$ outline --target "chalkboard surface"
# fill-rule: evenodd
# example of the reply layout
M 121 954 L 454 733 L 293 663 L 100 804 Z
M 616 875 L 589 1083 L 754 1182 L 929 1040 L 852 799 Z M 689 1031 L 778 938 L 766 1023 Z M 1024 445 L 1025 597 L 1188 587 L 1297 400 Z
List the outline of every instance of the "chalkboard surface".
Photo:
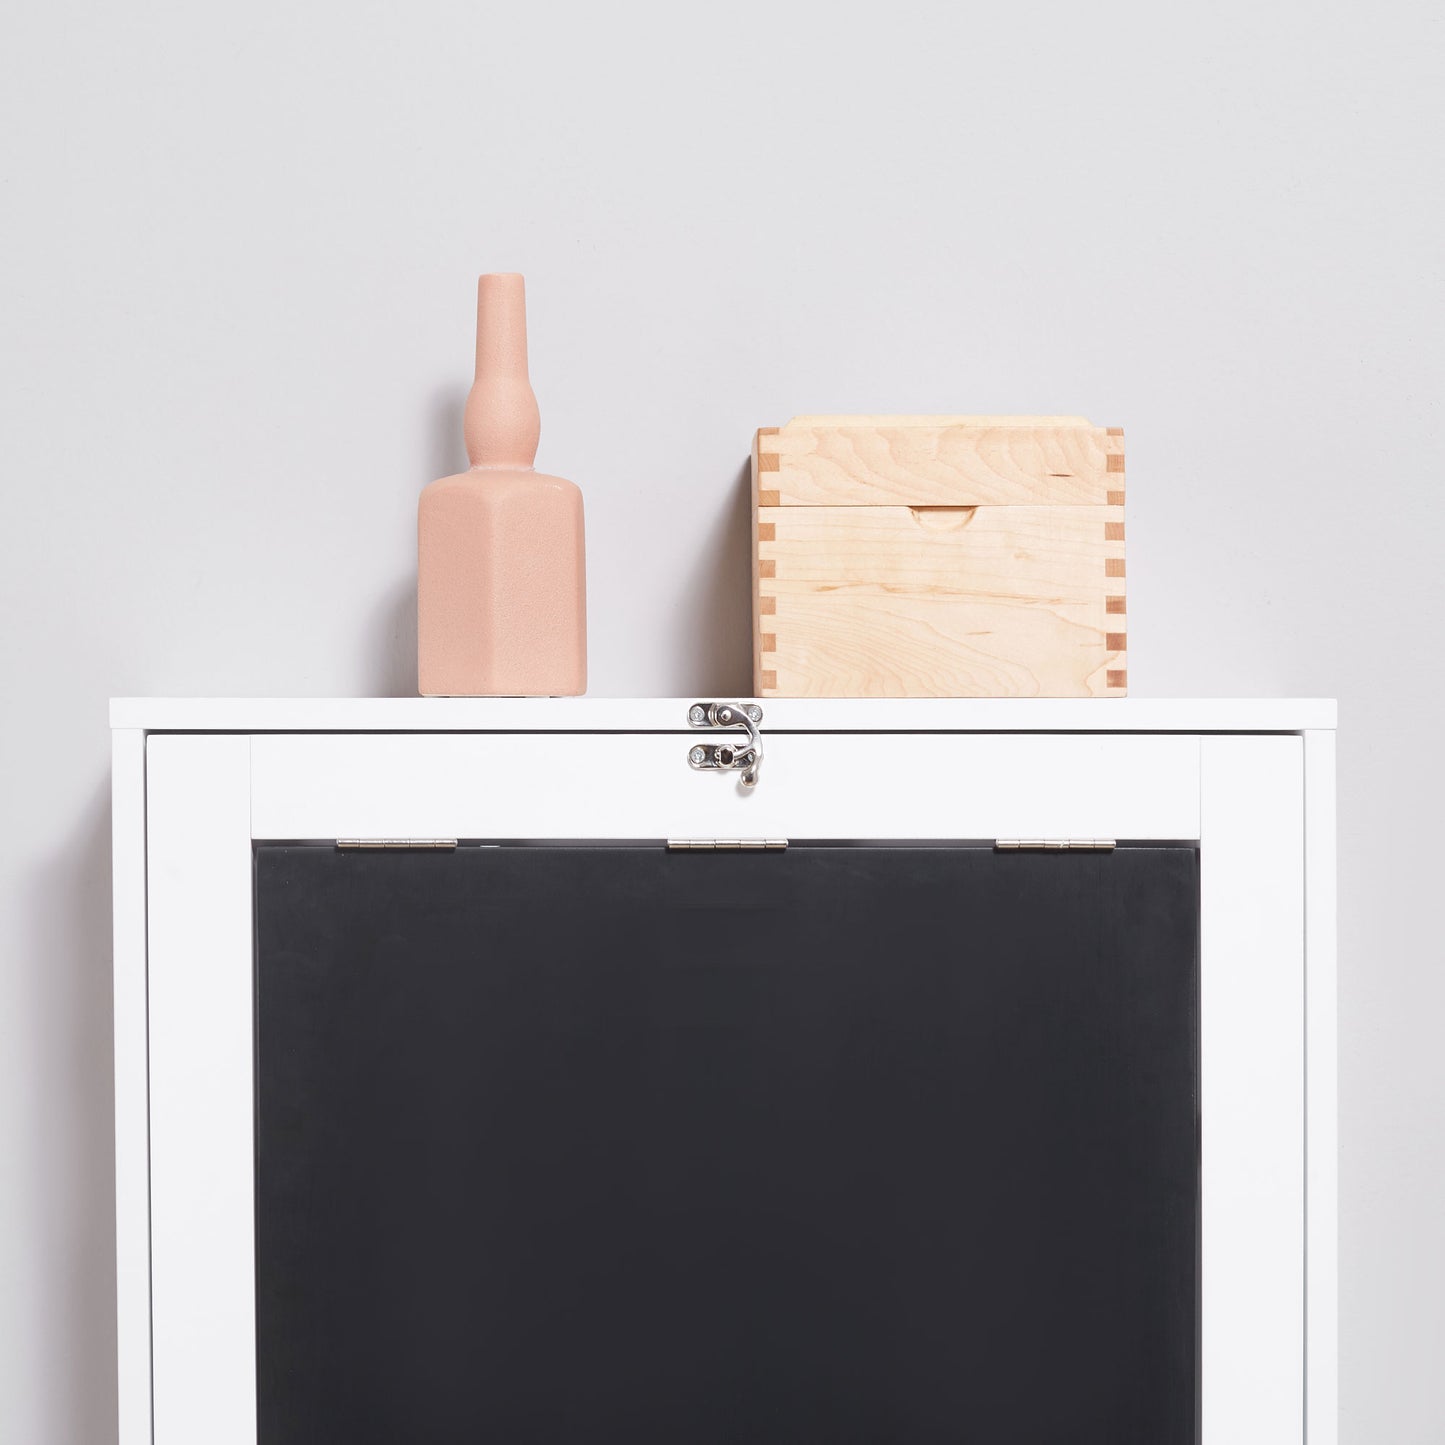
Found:
M 1198 1286 L 1197 854 L 1175 847 L 1122 848 L 1111 854 L 999 854 L 978 847 L 793 847 L 782 853 L 668 853 L 660 846 L 460 848 L 454 853 L 361 853 L 265 844 L 257 848 L 257 1305 L 259 1445 L 526 1445 L 943 1445 L 1185 1445 L 1196 1440 Z

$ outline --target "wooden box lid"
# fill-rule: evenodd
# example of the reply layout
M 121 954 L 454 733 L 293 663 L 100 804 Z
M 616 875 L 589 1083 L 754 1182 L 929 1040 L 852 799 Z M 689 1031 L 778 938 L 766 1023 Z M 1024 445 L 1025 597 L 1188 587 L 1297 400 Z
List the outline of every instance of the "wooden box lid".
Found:
M 1122 429 L 1097 427 L 1081 417 L 933 416 L 799 416 L 779 428 L 760 428 L 757 438 L 758 507 L 823 506 L 1123 506 L 1124 437 Z

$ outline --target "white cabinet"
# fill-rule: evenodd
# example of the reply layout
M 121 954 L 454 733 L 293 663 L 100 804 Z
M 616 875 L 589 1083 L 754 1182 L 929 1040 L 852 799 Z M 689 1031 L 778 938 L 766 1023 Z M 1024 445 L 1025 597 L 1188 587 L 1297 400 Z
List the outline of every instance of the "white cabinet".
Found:
M 691 768 L 687 700 L 118 701 L 113 705 L 118 1284 L 121 1445 L 257 1445 L 254 849 L 267 842 L 436 839 L 519 846 L 576 841 L 664 846 L 667 839 L 990 845 L 999 839 L 1171 844 L 1198 849 L 1199 1243 L 1197 1396 L 1204 1445 L 1336 1441 L 1334 798 L 1333 704 L 1318 702 L 766 702 L 762 728 L 767 754 L 757 788 Z

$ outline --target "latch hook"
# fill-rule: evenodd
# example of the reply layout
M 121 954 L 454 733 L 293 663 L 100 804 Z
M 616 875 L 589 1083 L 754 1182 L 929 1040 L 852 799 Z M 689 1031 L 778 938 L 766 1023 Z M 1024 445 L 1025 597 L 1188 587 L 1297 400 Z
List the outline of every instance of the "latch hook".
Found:
M 696 771 L 739 771 L 741 786 L 750 789 L 756 785 L 763 756 L 763 745 L 759 727 L 763 714 L 759 705 L 730 702 L 694 703 L 688 710 L 688 724 L 697 729 L 743 729 L 747 741 L 696 744 L 689 750 L 688 761 Z

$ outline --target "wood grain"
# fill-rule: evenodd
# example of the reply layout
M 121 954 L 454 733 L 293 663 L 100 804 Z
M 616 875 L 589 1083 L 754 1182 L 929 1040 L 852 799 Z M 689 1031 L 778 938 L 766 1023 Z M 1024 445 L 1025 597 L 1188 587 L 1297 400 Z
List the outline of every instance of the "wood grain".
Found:
M 1084 601 L 1103 615 L 1105 590 L 1101 584 L 1107 563 L 1122 551 L 1122 545 L 1106 538 L 1105 509 L 1083 507 L 979 508 L 961 525 L 936 529 L 920 521 L 909 507 L 779 508 L 762 510 L 758 529 L 770 528 L 772 535 L 758 542 L 759 559 L 775 564 L 767 596 L 792 590 L 905 592 L 1035 603 Z
M 772 681 L 763 680 L 762 696 L 947 697 L 1028 697 L 1118 695 L 1121 686 L 1108 681 L 1112 657 L 1101 650 L 1101 629 L 1065 608 L 1032 607 L 980 599 L 969 603 L 895 593 L 799 594 L 780 596 L 774 649 L 767 654 Z
M 761 589 L 761 568 L 756 537 L 751 545 L 751 590 L 752 622 L 751 635 L 754 693 L 762 695 L 765 678 L 771 677 L 772 683 L 776 685 L 775 671 L 763 669 L 760 645 L 761 621 L 763 615 Z M 752 440 L 750 478 L 753 523 L 758 524 L 762 495 L 759 485 L 759 449 L 765 437 L 776 435 L 777 428 L 766 428 L 758 431 Z
M 779 429 L 761 429 L 754 440 L 754 680 L 758 696 L 1119 696 L 1127 682 L 1124 582 L 1124 433 L 1073 417 L 818 417 L 798 417 Z
M 1103 505 L 1123 466 L 1122 440 L 1090 425 L 1025 425 L 1021 420 L 983 425 L 833 425 L 796 428 L 791 424 L 772 436 L 759 438 L 759 470 L 769 472 L 781 505 L 1035 505 L 1052 504 Z
M 771 436 L 783 431 L 797 431 L 825 427 L 886 426 L 890 427 L 949 426 L 986 427 L 1009 426 L 1055 426 L 1090 427 L 1091 423 L 1082 416 L 1001 415 L 925 415 L 895 414 L 891 415 L 801 415 L 793 418 L 782 428 L 761 428 L 760 435 Z M 1123 437 L 1123 429 L 1109 427 L 1108 434 Z

